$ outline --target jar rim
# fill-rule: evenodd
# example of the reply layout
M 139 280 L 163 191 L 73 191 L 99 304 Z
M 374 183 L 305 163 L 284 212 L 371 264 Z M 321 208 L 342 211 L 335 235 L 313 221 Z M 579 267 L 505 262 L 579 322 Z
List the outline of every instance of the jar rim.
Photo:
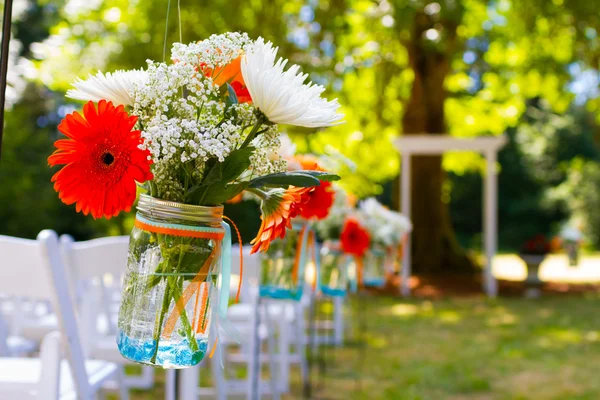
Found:
M 177 219 L 186 221 L 213 224 L 220 226 L 222 220 L 224 207 L 223 205 L 211 206 L 202 206 L 182 203 L 156 198 L 146 194 L 140 194 L 139 200 L 137 206 L 137 210 L 145 215 L 152 217 L 168 219 Z

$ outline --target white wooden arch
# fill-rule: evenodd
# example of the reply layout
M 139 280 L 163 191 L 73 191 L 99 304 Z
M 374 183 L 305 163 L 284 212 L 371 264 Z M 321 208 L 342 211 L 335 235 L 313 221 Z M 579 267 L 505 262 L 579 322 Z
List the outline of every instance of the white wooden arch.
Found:
M 401 212 L 410 218 L 411 214 L 411 156 L 416 155 L 440 155 L 450 151 L 473 151 L 480 152 L 486 159 L 486 172 L 484 188 L 483 226 L 486 261 L 483 284 L 485 291 L 489 297 L 496 297 L 498 291 L 496 281 L 492 271 L 492 261 L 497 249 L 497 174 L 496 165 L 498 152 L 507 142 L 507 136 L 467 138 L 457 138 L 446 135 L 421 134 L 404 136 L 395 140 L 395 146 L 402 156 L 401 183 L 400 191 L 401 199 Z M 411 240 L 410 233 L 403 253 L 401 293 L 405 296 L 410 295 L 409 279 L 411 274 Z

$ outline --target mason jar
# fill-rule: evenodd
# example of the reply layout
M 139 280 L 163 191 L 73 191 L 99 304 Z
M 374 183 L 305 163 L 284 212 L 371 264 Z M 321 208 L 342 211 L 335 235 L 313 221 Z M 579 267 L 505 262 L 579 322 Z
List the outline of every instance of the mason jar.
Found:
M 299 300 L 302 296 L 304 284 L 304 271 L 307 255 L 307 225 L 294 224 L 292 229 L 288 230 L 284 238 L 275 240 L 271 242 L 268 250 L 261 255 L 261 267 L 259 293 L 261 297 L 265 297 L 277 299 Z
M 321 247 L 319 288 L 322 294 L 329 296 L 345 296 L 348 283 L 347 269 L 348 259 L 348 255 L 344 254 L 340 247 L 339 242 L 333 241 L 325 241 Z
M 207 207 L 184 204 L 157 199 L 147 195 L 140 195 L 134 227 L 131 233 L 127 266 L 118 320 L 117 342 L 119 350 L 124 357 L 135 362 L 169 368 L 183 368 L 198 364 L 204 356 L 208 347 L 212 308 L 217 306 L 217 279 L 219 275 L 222 244 L 225 231 L 222 226 L 223 206 Z
M 378 247 L 374 247 L 365 253 L 363 264 L 362 279 L 362 285 L 366 287 L 382 287 L 385 285 L 386 277 L 387 262 L 389 258 L 385 249 Z

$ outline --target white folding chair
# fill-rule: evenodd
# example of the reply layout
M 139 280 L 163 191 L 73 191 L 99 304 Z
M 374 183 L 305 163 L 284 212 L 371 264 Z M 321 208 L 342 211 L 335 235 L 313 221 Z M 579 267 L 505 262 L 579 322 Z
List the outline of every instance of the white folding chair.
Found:
M 199 387 L 199 369 L 189 369 L 181 371 L 180 387 L 181 391 L 181 400 L 196 400 L 200 396 L 215 396 L 220 400 L 225 399 L 231 395 L 247 395 L 250 399 L 253 393 L 252 383 L 255 348 L 257 342 L 261 350 L 266 341 L 268 351 L 259 355 L 261 364 L 268 363 L 270 372 L 268 381 L 262 381 L 259 386 L 260 395 L 269 395 L 275 399 L 279 398 L 281 390 L 277 384 L 280 380 L 277 374 L 275 364 L 276 358 L 275 353 L 274 318 L 265 318 L 266 313 L 263 309 L 259 317 L 261 322 L 255 336 L 253 330 L 254 323 L 257 313 L 256 296 L 252 294 L 258 283 L 258 273 L 260 260 L 257 255 L 249 255 L 249 248 L 244 247 L 244 269 L 242 289 L 240 298 L 241 304 L 230 305 L 228 317 L 231 323 L 239 332 L 241 337 L 246 339 L 238 345 L 227 336 L 226 332 L 221 332 L 219 337 L 220 345 L 216 350 L 212 359 L 203 361 L 202 365 L 210 364 L 213 381 L 213 388 Z M 246 379 L 234 379 L 227 376 L 226 372 L 232 367 L 244 366 L 248 369 Z M 239 277 L 239 247 L 234 247 L 232 254 L 232 276 Z M 232 278 L 230 296 L 235 297 L 238 281 Z M 210 329 L 217 329 L 214 325 Z M 232 350 L 239 347 L 239 351 Z
M 345 328 L 344 315 L 344 306 L 346 297 L 338 296 L 326 296 L 321 294 L 314 299 L 319 304 L 324 301 L 331 302 L 332 314 L 331 319 L 325 319 L 323 315 L 317 314 L 312 324 L 313 332 L 310 339 L 313 351 L 318 351 L 318 346 L 322 345 L 333 346 L 342 346 L 344 341 L 344 332 Z
M 56 313 L 60 335 L 51 333 L 45 337 L 42 345 L 41 358 L 0 358 L 0 399 L 74 399 L 93 400 L 108 380 L 122 381 L 124 371 L 117 364 L 104 361 L 87 360 L 81 341 L 66 272 L 60 256 L 57 234 L 53 231 L 44 229 L 38 236 L 37 240 L 18 239 L 0 235 L 0 293 L 10 296 L 46 301 L 50 300 Z M 120 396 L 123 400 L 128 398 L 128 393 L 121 384 Z M 60 352 L 61 341 L 66 354 L 66 360 L 61 361 Z
M 70 235 L 62 235 L 60 239 L 62 257 L 71 277 L 72 285 L 76 292 L 77 304 L 88 309 L 81 313 L 89 317 L 82 332 L 84 346 L 92 358 L 109 361 L 121 364 L 134 364 L 121 356 L 116 345 L 116 324 L 123 278 L 126 269 L 129 245 L 129 236 L 106 237 L 87 241 L 75 242 Z M 154 369 L 149 366 L 142 366 L 142 375 L 127 375 L 124 380 L 125 386 L 130 388 L 150 389 L 154 384 Z M 85 301 L 91 293 L 95 295 L 95 301 Z
M 261 299 L 260 318 L 264 322 L 257 332 L 260 338 L 265 333 L 261 332 L 266 328 L 269 335 L 277 334 L 277 349 L 265 354 L 260 352 L 259 359 L 260 363 L 274 362 L 278 365 L 277 378 L 277 391 L 284 393 L 289 392 L 289 372 L 292 364 L 300 364 L 303 382 L 308 378 L 307 363 L 304 350 L 307 338 L 304 322 L 304 303 L 291 301 L 279 300 Z M 250 255 L 251 246 L 244 246 L 244 267 L 241 303 L 230 307 L 229 316 L 231 320 L 251 329 L 255 316 L 261 267 L 261 258 L 259 254 Z M 254 362 L 251 348 L 239 353 L 227 355 L 228 360 L 236 362 Z M 232 271 L 237 272 L 236 268 L 239 264 L 239 247 L 232 252 L 235 256 L 232 260 Z M 267 385 L 261 384 L 261 388 Z
M 11 357 L 26 356 L 37 350 L 38 346 L 37 342 L 18 335 L 12 334 L 10 324 L 3 315 L 3 310 L 0 310 L 0 357 L 5 357 L 9 356 Z

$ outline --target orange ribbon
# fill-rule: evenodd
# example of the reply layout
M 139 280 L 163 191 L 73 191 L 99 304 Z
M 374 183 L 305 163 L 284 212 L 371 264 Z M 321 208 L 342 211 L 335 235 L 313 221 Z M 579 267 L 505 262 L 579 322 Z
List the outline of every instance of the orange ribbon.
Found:
M 241 287 L 243 278 L 243 245 L 241 235 L 239 230 L 235 223 L 234 224 L 233 220 L 226 216 L 223 216 L 223 218 L 230 222 L 233 226 L 236 232 L 238 240 L 239 245 L 240 259 L 240 273 L 238 287 L 236 295 L 235 302 L 236 304 L 239 303 L 239 299 L 241 291 Z
M 190 283 L 177 301 L 166 322 L 162 334 L 162 338 L 168 340 L 174 330 L 176 324 L 185 308 L 186 305 L 194 294 L 198 294 L 202 282 L 205 281 L 209 271 L 208 270 L 213 261 L 220 252 L 221 242 L 217 242 L 211 253 L 192 281 Z M 194 321 L 193 326 L 195 322 L 196 315 L 194 315 Z M 203 309 L 207 308 L 203 303 Z M 206 300 L 208 303 L 208 295 Z
M 304 233 L 307 228 L 307 224 L 303 225 L 299 235 L 299 239 L 297 243 L 296 251 L 295 260 L 292 271 L 292 278 L 294 283 L 298 283 L 298 273 L 299 267 L 302 248 L 303 242 Z
M 145 231 L 155 233 L 177 236 L 178 237 L 187 237 L 209 239 L 222 240 L 224 236 L 224 232 L 210 232 L 194 230 L 190 229 L 180 228 L 173 228 L 162 226 L 158 226 L 150 224 L 143 222 L 136 218 L 134 224 L 134 226 Z
M 363 280 L 363 276 L 364 260 L 362 256 L 355 256 L 354 259 L 355 259 L 356 269 L 356 277 L 359 287 L 363 287 L 364 285 Z

